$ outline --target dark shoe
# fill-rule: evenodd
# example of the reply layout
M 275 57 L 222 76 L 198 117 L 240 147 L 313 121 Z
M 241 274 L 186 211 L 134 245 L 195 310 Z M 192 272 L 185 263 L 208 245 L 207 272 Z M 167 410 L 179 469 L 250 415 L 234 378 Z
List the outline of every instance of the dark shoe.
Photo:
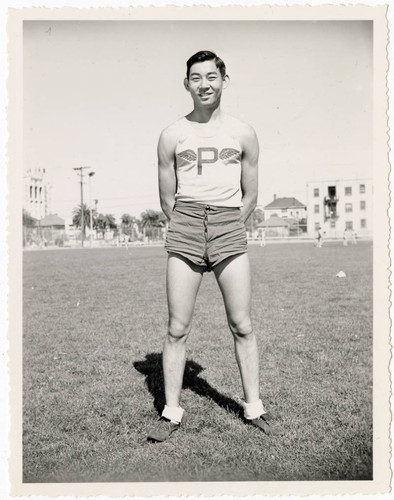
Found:
M 168 418 L 161 416 L 149 433 L 147 437 L 148 441 L 157 442 L 162 442 L 168 439 L 174 431 L 178 430 L 180 426 L 180 423 L 171 422 Z
M 267 435 L 271 435 L 274 434 L 272 426 L 270 423 L 270 417 L 268 413 L 265 413 L 258 417 L 259 418 L 245 420 L 248 421 L 246 422 L 258 428 L 262 431 Z

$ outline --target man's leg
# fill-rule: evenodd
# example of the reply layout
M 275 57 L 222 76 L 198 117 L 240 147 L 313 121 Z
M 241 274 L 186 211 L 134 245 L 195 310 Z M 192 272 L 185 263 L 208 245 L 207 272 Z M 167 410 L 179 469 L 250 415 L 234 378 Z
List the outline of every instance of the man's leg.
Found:
M 236 359 L 239 367 L 244 393 L 245 403 L 251 403 L 259 400 L 259 358 L 256 338 L 252 330 L 250 315 L 251 301 L 250 268 L 248 255 L 245 253 L 227 259 L 217 265 L 214 269 L 216 278 L 222 294 L 223 298 L 229 326 L 234 338 Z
M 260 399 L 259 386 L 259 356 L 256 338 L 252 329 L 250 314 L 251 304 L 251 289 L 250 268 L 248 254 L 244 253 L 227 259 L 214 268 L 216 278 L 223 297 L 228 323 L 234 338 L 236 358 L 240 372 L 244 395 L 244 415 L 247 420 L 267 434 L 271 433 L 268 417 Z
M 168 330 L 164 343 L 163 358 L 163 367 L 164 375 L 166 404 L 170 407 L 175 407 L 179 406 L 186 356 L 186 343 L 187 337 L 191 329 L 191 325 L 197 293 L 202 279 L 202 271 L 182 257 L 175 254 L 170 254 L 168 258 L 167 269 L 167 295 L 169 315 Z
M 166 404 L 159 425 L 149 433 L 148 439 L 155 441 L 164 441 L 176 427 L 171 427 L 171 423 L 178 422 L 178 427 L 181 420 L 183 411 L 180 407 L 180 400 L 186 357 L 186 341 L 190 331 L 197 293 L 202 279 L 202 270 L 179 255 L 169 253 L 167 265 L 167 295 L 169 315 L 168 329 L 164 344 L 163 355 L 163 365 L 165 396 Z M 163 423 L 163 416 L 166 421 Z

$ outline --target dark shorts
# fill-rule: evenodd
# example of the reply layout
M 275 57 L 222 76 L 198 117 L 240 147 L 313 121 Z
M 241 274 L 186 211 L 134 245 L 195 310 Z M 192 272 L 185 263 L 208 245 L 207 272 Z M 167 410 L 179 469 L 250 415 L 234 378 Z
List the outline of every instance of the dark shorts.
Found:
M 182 202 L 177 202 L 173 210 L 166 238 L 165 247 L 167 251 L 181 255 L 193 263 L 208 271 L 228 257 L 247 252 L 247 242 L 245 226 L 239 208 L 209 206 L 201 204 Z

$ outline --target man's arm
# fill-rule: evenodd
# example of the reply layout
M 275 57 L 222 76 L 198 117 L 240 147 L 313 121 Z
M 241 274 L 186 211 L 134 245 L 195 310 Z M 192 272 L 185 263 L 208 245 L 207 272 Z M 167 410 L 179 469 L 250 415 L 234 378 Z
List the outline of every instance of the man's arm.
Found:
M 241 138 L 241 144 L 243 149 L 242 162 L 241 180 L 242 198 L 243 206 L 241 210 L 242 217 L 245 222 L 253 212 L 257 204 L 258 188 L 258 169 L 259 147 L 258 140 L 255 132 L 251 126 L 245 126 Z
M 176 136 L 172 127 L 169 127 L 163 131 L 160 136 L 157 150 L 158 156 L 158 169 L 159 191 L 161 207 L 168 220 L 170 219 L 174 205 L 177 186 L 175 168 L 175 158 Z

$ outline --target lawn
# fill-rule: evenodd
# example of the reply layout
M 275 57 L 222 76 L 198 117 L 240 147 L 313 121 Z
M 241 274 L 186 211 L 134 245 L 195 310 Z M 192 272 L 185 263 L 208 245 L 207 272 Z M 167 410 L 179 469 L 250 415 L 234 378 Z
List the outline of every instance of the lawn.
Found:
M 155 444 L 146 442 L 146 432 L 163 406 L 163 383 L 161 367 L 161 352 L 167 319 L 165 288 L 165 252 L 163 248 L 128 248 L 31 251 L 24 253 L 24 314 L 23 359 L 24 373 L 23 482 L 210 481 L 372 480 L 372 242 L 346 247 L 330 241 L 320 250 L 311 243 L 269 244 L 265 249 L 252 244 L 249 251 L 253 274 L 253 321 L 260 348 L 262 398 L 281 430 L 280 436 L 269 437 L 242 422 L 240 402 L 242 391 L 220 294 L 212 274 L 205 275 L 197 302 L 192 334 L 188 342 L 188 355 L 182 400 L 187 415 L 182 427 L 167 443 Z M 347 274 L 345 278 L 335 277 L 341 269 Z

